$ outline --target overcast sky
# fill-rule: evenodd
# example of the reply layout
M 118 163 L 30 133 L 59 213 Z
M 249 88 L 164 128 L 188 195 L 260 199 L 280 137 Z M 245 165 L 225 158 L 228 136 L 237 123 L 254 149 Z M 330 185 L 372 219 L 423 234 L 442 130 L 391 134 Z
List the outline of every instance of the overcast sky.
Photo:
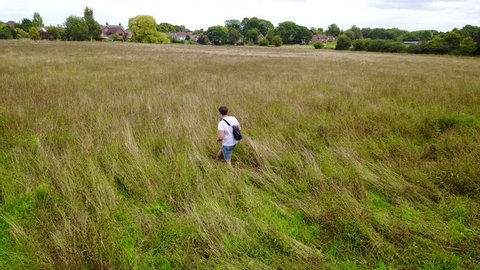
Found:
M 165 22 L 176 24 L 182 24 L 192 30 L 218 25 L 223 25 L 226 19 L 242 19 L 246 17 L 257 17 L 269 20 L 275 25 L 283 21 L 292 21 L 304 26 L 326 28 L 330 23 L 335 23 L 345 30 L 354 25 L 361 27 L 381 27 L 385 28 L 396 27 L 407 30 L 433 29 L 443 31 L 448 31 L 456 27 L 460 28 L 467 24 L 480 26 L 480 0 L 340 0 L 326 1 L 304 0 L 245 0 L 241 1 L 221 0 L 206 0 L 202 1 L 184 0 L 166 1 L 144 0 L 80 0 L 76 1 L 54 0 L 0 0 L 0 21 L 19 21 L 23 18 L 32 18 L 34 12 L 39 12 L 46 25 L 53 25 L 62 24 L 69 15 L 83 16 L 83 9 L 87 6 L 93 8 L 95 19 L 102 24 L 109 23 L 127 25 L 129 18 L 138 15 L 153 15 L 158 23 Z

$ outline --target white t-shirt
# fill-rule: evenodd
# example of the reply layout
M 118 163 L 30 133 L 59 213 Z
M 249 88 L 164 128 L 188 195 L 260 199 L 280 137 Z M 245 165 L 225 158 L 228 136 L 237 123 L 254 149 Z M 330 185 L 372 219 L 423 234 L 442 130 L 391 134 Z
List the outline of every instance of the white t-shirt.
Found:
M 227 124 L 224 120 L 220 120 L 218 124 L 218 131 L 224 131 L 224 136 L 223 143 L 221 143 L 225 146 L 231 146 L 236 145 L 237 142 L 233 136 L 233 128 Z M 225 119 L 231 125 L 239 126 L 239 123 L 237 119 L 233 116 L 227 116 L 222 119 Z

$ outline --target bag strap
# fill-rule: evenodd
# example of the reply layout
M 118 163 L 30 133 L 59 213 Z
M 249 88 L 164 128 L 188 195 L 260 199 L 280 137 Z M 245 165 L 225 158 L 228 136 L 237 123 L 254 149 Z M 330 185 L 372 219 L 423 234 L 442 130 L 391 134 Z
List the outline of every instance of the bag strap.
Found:
M 227 120 L 223 119 L 221 120 L 225 121 L 230 127 L 231 125 Z

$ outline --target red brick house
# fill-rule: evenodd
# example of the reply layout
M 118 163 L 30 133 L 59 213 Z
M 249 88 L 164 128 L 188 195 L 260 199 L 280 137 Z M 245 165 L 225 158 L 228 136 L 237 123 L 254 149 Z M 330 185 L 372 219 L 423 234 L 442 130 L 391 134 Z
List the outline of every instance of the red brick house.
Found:
M 130 38 L 131 38 L 131 33 L 123 28 L 123 27 L 120 23 L 117 25 L 109 25 L 107 22 L 106 25 L 102 28 L 101 39 L 112 40 L 115 35 L 121 40 L 125 41 Z
M 335 38 L 331 36 L 321 35 L 314 35 L 312 38 L 311 43 L 314 44 L 318 42 L 324 43 L 331 42 L 335 41 Z

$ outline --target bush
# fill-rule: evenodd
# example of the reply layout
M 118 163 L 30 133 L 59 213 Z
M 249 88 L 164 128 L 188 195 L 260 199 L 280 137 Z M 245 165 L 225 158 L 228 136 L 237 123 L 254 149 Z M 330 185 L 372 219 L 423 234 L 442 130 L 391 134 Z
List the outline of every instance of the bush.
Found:
M 352 43 L 351 39 L 348 36 L 344 35 L 340 35 L 337 41 L 336 50 L 347 50 L 351 47 Z
M 51 26 L 49 26 L 45 29 L 47 29 L 48 37 L 49 40 L 61 40 L 63 35 L 65 35 L 65 29 L 61 27 Z
M 260 46 L 269 46 L 270 44 L 269 40 L 266 38 L 264 38 L 260 40 L 259 43 Z
M 423 45 L 421 42 L 420 44 L 416 45 L 410 45 L 406 47 L 406 52 L 410 53 L 419 54 L 424 52 Z
M 423 47 L 423 51 L 424 53 L 441 54 L 445 54 L 449 52 L 450 50 L 448 45 L 444 43 L 441 37 L 435 37 L 434 39 L 427 42 L 425 44 Z
M 314 43 L 313 45 L 315 49 L 321 49 L 325 46 L 324 45 L 323 43 L 318 41 L 319 42 Z
M 373 52 L 400 52 L 405 51 L 405 45 L 402 44 L 396 41 L 386 40 L 380 39 L 371 40 L 368 44 L 367 50 Z
M 197 39 L 197 43 L 199 44 L 206 45 L 209 43 L 209 39 L 207 35 L 203 34 L 200 34 Z
M 40 34 L 39 30 L 35 27 L 31 27 L 29 30 L 29 35 L 30 39 L 35 40 L 39 40 L 40 38 Z
M 14 36 L 11 29 L 8 25 L 4 24 L 0 24 L 0 39 L 13 39 L 14 37 Z
M 111 36 L 111 40 L 114 41 L 123 41 L 122 37 L 121 39 L 119 35 L 115 34 Z
M 16 28 L 17 34 L 17 38 L 29 38 L 29 34 L 22 29 L 20 28 Z
M 282 38 L 278 35 L 274 36 L 272 39 L 272 43 L 275 47 L 279 47 L 283 45 L 283 43 Z
M 354 40 L 352 46 L 353 44 L 353 49 L 356 51 L 366 51 L 371 40 L 372 39 L 356 39 L 358 40 Z
M 468 38 L 463 39 L 460 44 L 460 52 L 467 55 L 472 54 L 476 51 L 477 47 L 477 43 L 470 37 L 466 37 Z

